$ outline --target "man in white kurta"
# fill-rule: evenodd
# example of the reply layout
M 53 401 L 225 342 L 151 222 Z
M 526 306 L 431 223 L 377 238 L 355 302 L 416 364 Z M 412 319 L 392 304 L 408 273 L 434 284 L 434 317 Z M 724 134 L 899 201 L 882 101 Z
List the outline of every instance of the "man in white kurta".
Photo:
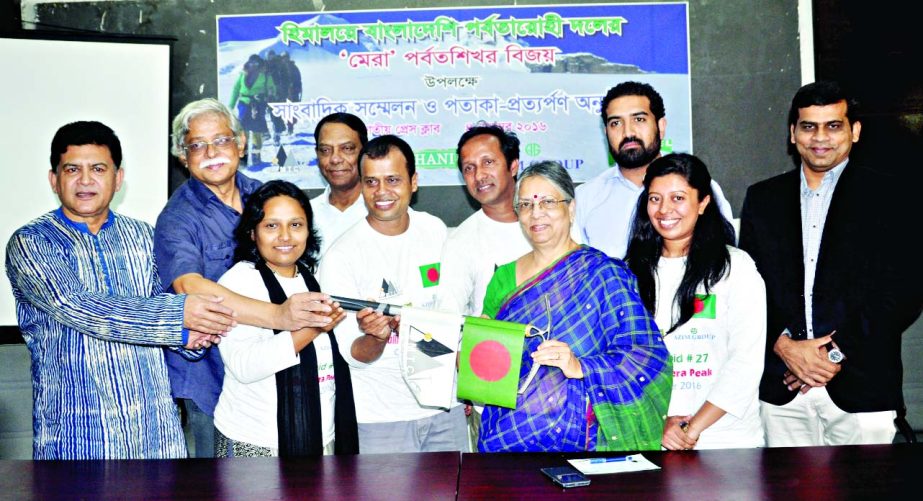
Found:
M 310 201 L 314 216 L 314 226 L 320 237 L 321 246 L 319 256 L 323 256 L 327 249 L 347 230 L 366 216 L 367 212 L 359 183 L 358 159 L 361 149 L 368 141 L 366 126 L 359 117 L 345 112 L 338 112 L 326 116 L 319 121 L 314 131 L 315 147 L 319 169 L 327 184 L 324 192 Z
M 409 209 L 410 199 L 417 186 L 413 153 L 408 144 L 395 136 L 382 136 L 369 142 L 360 157 L 363 197 L 370 214 L 336 240 L 323 257 L 319 272 L 321 289 L 334 296 L 425 308 L 435 308 L 439 284 L 440 257 L 447 231 L 445 224 L 433 215 Z M 463 406 L 457 405 L 450 410 L 420 406 L 402 377 L 399 364 L 397 318 L 384 317 L 367 309 L 346 318 L 337 329 L 341 353 L 351 366 L 361 453 L 379 453 L 468 450 Z
M 472 127 L 459 140 L 457 151 L 459 167 L 469 193 L 482 207 L 460 224 L 449 236 L 443 251 L 439 309 L 470 315 L 480 316 L 487 285 L 497 267 L 515 260 L 531 250 L 513 210 L 513 197 L 515 189 L 515 178 L 519 165 L 519 139 L 511 132 L 506 132 L 497 125 Z

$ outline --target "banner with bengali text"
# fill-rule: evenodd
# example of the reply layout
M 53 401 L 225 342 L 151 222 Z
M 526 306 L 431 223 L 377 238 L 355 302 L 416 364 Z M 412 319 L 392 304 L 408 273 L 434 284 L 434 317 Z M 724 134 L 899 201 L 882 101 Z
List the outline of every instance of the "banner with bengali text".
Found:
M 692 151 L 688 18 L 688 3 L 678 3 L 567 5 L 373 11 L 313 12 L 260 15 L 217 16 L 218 99 L 238 107 L 230 101 L 247 60 L 257 54 L 270 76 L 275 75 L 273 90 L 264 92 L 265 110 L 249 134 L 263 137 L 258 159 L 251 155 L 242 172 L 259 180 L 286 179 L 306 189 L 326 186 L 318 170 L 313 133 L 316 123 L 329 113 L 344 111 L 360 116 L 373 136 L 393 133 L 405 139 L 415 150 L 420 186 L 464 184 L 457 168 L 455 149 L 460 134 L 480 121 L 498 124 L 520 136 L 522 166 L 541 160 L 559 160 L 579 183 L 612 166 L 600 115 L 600 101 L 608 89 L 626 79 L 650 83 L 664 97 L 668 122 L 663 151 Z M 296 78 L 301 80 L 300 93 L 294 91 Z

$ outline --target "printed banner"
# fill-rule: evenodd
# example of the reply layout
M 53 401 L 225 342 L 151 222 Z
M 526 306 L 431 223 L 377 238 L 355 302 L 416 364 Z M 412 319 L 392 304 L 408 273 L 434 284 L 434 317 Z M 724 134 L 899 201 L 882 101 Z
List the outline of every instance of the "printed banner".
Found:
M 491 404 L 515 409 L 520 373 L 523 348 L 527 326 L 521 324 L 475 317 L 465 317 L 464 322 L 458 380 L 458 398 L 484 404 Z
M 520 136 L 522 166 L 541 160 L 560 160 L 577 182 L 588 180 L 612 165 L 600 116 L 600 101 L 608 89 L 627 79 L 649 83 L 663 95 L 669 122 L 662 150 L 692 152 L 688 28 L 688 5 L 684 3 L 544 6 L 294 13 L 266 15 L 217 16 L 218 96 L 240 113 L 253 146 L 243 173 L 261 180 L 286 179 L 306 189 L 326 186 L 317 168 L 313 131 L 318 120 L 333 112 L 351 112 L 364 120 L 371 135 L 397 134 L 414 147 L 420 186 L 464 184 L 457 168 L 455 149 L 461 133 L 480 121 L 498 124 Z M 269 79 L 244 75 L 244 66 L 249 60 L 262 67 Z

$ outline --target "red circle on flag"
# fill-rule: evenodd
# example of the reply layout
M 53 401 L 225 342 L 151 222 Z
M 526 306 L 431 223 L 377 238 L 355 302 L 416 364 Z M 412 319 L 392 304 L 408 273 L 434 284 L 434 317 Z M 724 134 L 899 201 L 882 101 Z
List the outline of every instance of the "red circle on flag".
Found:
M 506 347 L 499 342 L 491 340 L 487 340 L 479 343 L 472 349 L 469 360 L 472 371 L 476 376 L 486 381 L 493 382 L 501 380 L 508 374 L 511 364 L 511 359 L 510 354 Z
M 703 311 L 705 306 L 703 300 L 699 298 L 695 298 L 693 303 L 693 307 L 694 313 L 699 313 Z
M 429 269 L 426 271 L 427 279 L 431 282 L 437 282 L 439 278 L 439 271 L 434 267 Z

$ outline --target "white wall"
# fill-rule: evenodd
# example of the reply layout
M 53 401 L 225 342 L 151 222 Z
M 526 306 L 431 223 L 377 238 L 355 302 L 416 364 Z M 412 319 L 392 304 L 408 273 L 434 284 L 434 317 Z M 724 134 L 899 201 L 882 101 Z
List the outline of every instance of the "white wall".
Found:
M 0 149 L 3 153 L 3 195 L 0 199 L 0 258 L 5 271 L 0 279 L 0 326 L 16 326 L 13 298 L 5 270 L 5 250 L 9 237 L 18 227 L 59 205 L 47 182 L 51 139 L 60 126 L 76 120 L 97 120 L 111 126 L 122 142 L 125 183 L 112 204 L 118 212 L 153 223 L 168 197 L 169 74 L 170 46 L 163 44 L 121 43 L 0 38 L 0 66 L 3 70 L 0 86 Z

